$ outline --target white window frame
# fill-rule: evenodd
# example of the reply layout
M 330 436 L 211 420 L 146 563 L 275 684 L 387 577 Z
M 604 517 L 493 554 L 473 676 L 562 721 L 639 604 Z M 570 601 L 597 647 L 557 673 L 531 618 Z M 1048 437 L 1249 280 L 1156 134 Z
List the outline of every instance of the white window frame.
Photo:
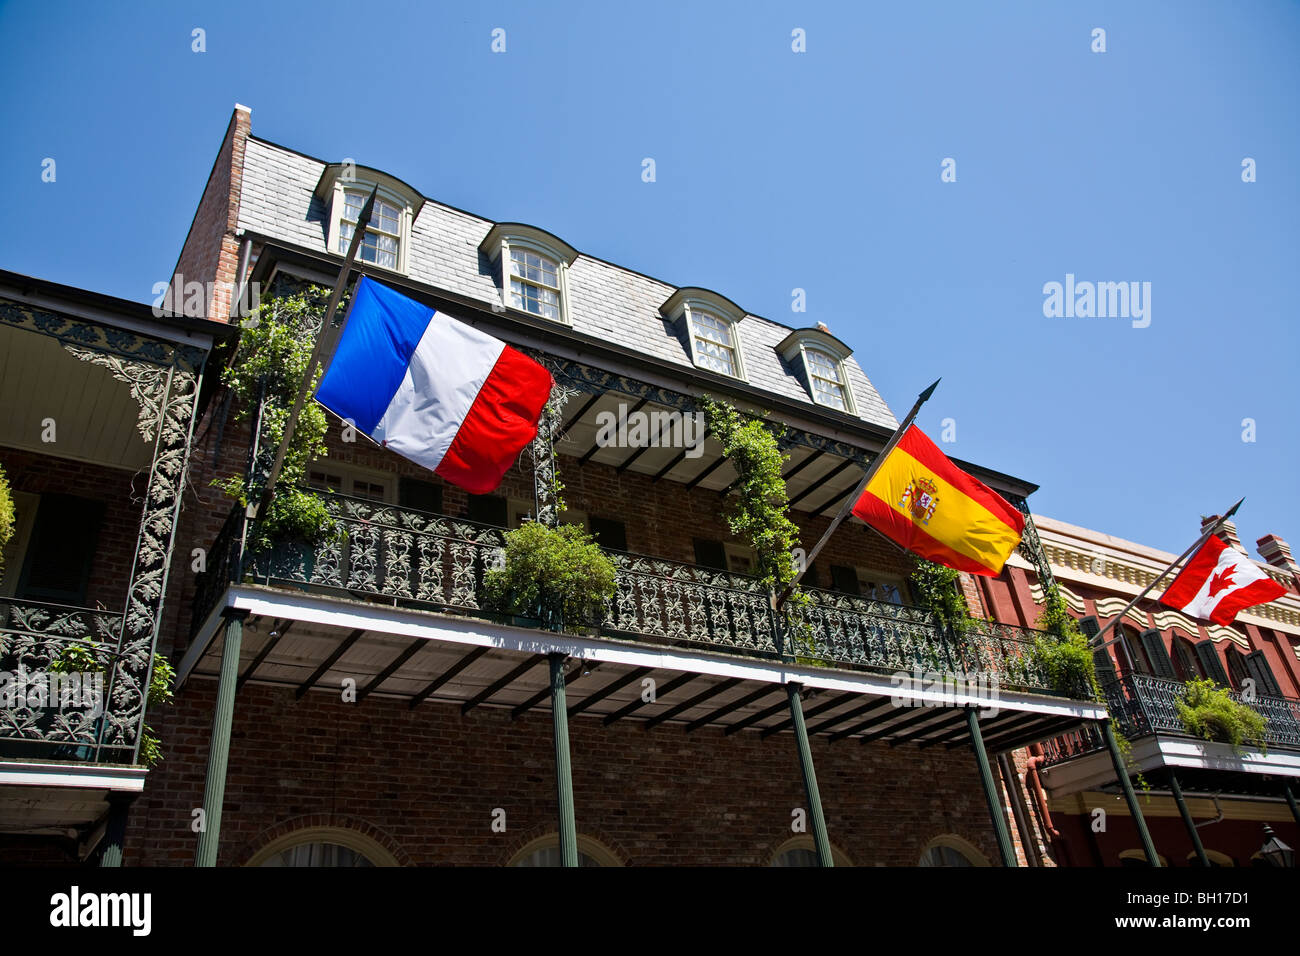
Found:
M 911 596 L 904 580 L 901 576 L 887 573 L 882 573 L 871 569 L 854 566 L 861 596 L 884 603 L 894 603 L 867 593 L 869 584 L 894 586 L 899 595 L 898 605 L 905 606 L 911 604 Z
M 398 501 L 399 476 L 392 473 L 345 464 L 324 457 L 311 462 L 307 467 L 308 485 L 314 488 L 310 480 L 312 471 L 322 472 L 338 478 L 341 484 L 337 493 L 343 496 L 393 505 Z M 384 494 L 381 500 L 355 494 L 355 481 L 364 481 L 368 483 L 382 483 L 384 487 Z
M 738 324 L 735 320 L 718 309 L 709 307 L 705 304 L 688 300 L 685 305 L 685 318 L 693 363 L 699 368 L 742 381 L 746 380 L 742 358 Z M 697 311 L 701 315 L 714 319 L 724 325 L 731 340 L 731 346 L 721 346 L 729 349 L 733 358 L 734 371 L 730 372 L 717 369 L 705 364 L 705 359 L 701 349 L 697 346 L 697 337 L 706 337 L 697 335 L 696 326 Z
M 491 228 L 479 245 L 479 250 L 496 265 L 500 309 L 511 314 L 548 323 L 571 326 L 571 300 L 568 277 L 569 269 L 577 257 L 578 252 L 562 240 L 534 227 L 519 223 L 498 223 Z M 559 305 L 559 316 L 555 319 L 513 304 L 511 290 L 511 248 L 530 252 L 542 256 L 556 264 Z M 523 283 L 544 288 L 552 288 L 521 277 L 516 277 Z
M 399 213 L 398 245 L 396 268 L 391 268 L 366 261 L 367 266 L 405 274 L 409 271 L 409 250 L 414 209 L 409 200 L 395 192 L 380 186 L 376 198 L 397 209 Z M 338 252 L 342 233 L 342 221 L 346 209 L 346 193 L 360 193 L 364 201 L 376 184 L 359 179 L 347 182 L 339 180 L 334 182 L 328 242 L 328 250 L 332 255 L 345 256 L 347 251 Z M 383 235 L 391 234 L 366 226 L 368 230 Z
M 741 544 L 733 542 L 724 542 L 723 545 L 729 573 L 753 576 L 756 572 L 757 556 L 753 549 Z
M 568 304 L 569 300 L 567 275 L 568 269 L 564 258 L 542 244 L 518 237 L 502 239 L 500 262 L 502 276 L 501 289 L 503 305 L 512 311 L 547 321 L 570 325 Z M 511 269 L 513 249 L 534 253 L 555 264 L 557 277 L 557 287 L 550 287 L 521 276 L 515 276 Z M 523 284 L 556 291 L 558 298 L 558 318 L 553 318 L 514 304 L 511 283 L 514 279 Z
M 821 328 L 808 328 L 793 331 L 777 346 L 777 350 L 788 363 L 800 363 L 804 374 L 806 391 L 815 406 L 855 417 L 859 415 L 845 360 L 852 354 L 849 348 Z M 844 395 L 846 408 L 842 409 L 822 401 L 818 395 L 814 379 L 822 376 L 815 376 L 808 354 L 809 351 L 815 351 L 830 358 L 834 362 L 839 378 L 839 385 Z
M 801 350 L 808 379 L 810 392 L 814 401 L 819 405 L 852 414 L 854 409 L 843 361 L 827 349 L 806 343 L 801 343 Z M 840 408 L 820 399 L 815 381 L 819 379 L 834 384 L 840 389 L 844 400 L 844 408 Z M 809 358 L 809 354 L 814 352 L 828 359 L 838 377 L 838 381 L 833 381 L 817 374 Z
M 660 307 L 661 313 L 679 325 L 680 333 L 685 335 L 692 364 L 699 370 L 739 381 L 748 381 L 744 358 L 744 346 L 739 327 L 745 316 L 744 310 L 717 293 L 693 287 L 677 289 Z M 726 325 L 732 343 L 731 347 L 735 368 L 734 374 L 710 367 L 702 361 L 702 354 L 696 343 L 695 312 L 702 312 Z

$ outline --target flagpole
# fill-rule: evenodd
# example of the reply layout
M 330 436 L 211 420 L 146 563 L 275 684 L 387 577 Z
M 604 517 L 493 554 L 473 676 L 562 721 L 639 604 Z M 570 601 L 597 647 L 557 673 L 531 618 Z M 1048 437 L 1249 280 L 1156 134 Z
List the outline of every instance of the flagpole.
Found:
M 779 611 L 832 534 L 847 517 L 870 481 L 916 417 L 921 407 L 932 395 L 941 379 L 934 382 L 920 394 L 910 411 L 886 444 L 871 462 L 854 492 L 845 501 L 840 510 L 803 562 L 803 566 L 776 599 L 774 607 Z
M 315 372 L 325 351 L 327 340 L 333 345 L 333 319 L 370 220 L 377 194 L 377 185 L 360 211 L 346 257 L 335 284 L 304 376 L 285 426 L 284 431 L 259 501 L 248 509 L 247 516 L 253 519 L 263 514 L 271 499 L 282 468 L 287 450 L 308 395 Z
M 1114 641 L 1102 643 L 1103 636 L 1114 626 L 1179 564 L 1198 549 L 1228 520 L 1234 515 L 1244 501 L 1244 496 L 1218 519 L 1187 549 L 1169 565 L 1119 613 L 1091 639 L 1091 644 L 1098 649 Z

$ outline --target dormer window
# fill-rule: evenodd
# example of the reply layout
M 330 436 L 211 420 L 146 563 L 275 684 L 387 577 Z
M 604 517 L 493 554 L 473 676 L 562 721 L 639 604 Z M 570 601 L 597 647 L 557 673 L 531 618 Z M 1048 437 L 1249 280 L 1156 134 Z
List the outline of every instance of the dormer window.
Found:
M 359 259 L 396 271 L 398 267 L 401 244 L 401 210 L 377 196 L 371 219 L 362 240 L 358 255 Z M 341 254 L 347 254 L 360 213 L 369 194 L 358 191 L 346 190 L 344 194 L 344 207 L 339 226 L 339 238 L 337 251 Z
M 724 297 L 705 289 L 684 288 L 676 291 L 660 308 L 663 314 L 676 322 L 688 345 L 692 362 L 697 367 L 734 378 L 745 379 L 738 325 L 746 313 L 737 305 Z
M 843 411 L 848 411 L 847 395 L 841 366 L 838 360 L 826 352 L 816 348 L 805 347 L 805 354 L 812 383 L 814 397 L 817 402 Z
M 406 273 L 412 225 L 424 202 L 417 192 L 405 183 L 380 171 L 348 164 L 333 164 L 326 167 L 314 192 L 329 212 L 328 250 L 342 256 L 346 255 L 358 223 L 360 213 L 372 190 L 377 189 L 376 201 L 358 251 L 358 261 L 401 273 Z
M 792 331 L 776 348 L 780 355 L 802 381 L 813 403 L 849 414 L 856 414 L 852 394 L 845 369 L 845 362 L 851 354 L 851 350 L 827 331 L 823 326 Z
M 558 263 L 545 255 L 517 245 L 510 249 L 510 296 L 513 307 L 536 314 L 555 321 L 561 321 L 561 295 Z
M 733 377 L 738 375 L 735 344 L 730 324 L 717 316 L 703 309 L 693 308 L 689 310 L 697 364 Z
M 567 272 L 578 255 L 577 251 L 557 237 L 529 225 L 517 223 L 497 223 L 479 245 L 479 250 L 497 266 L 502 307 L 526 313 L 556 322 L 569 324 Z

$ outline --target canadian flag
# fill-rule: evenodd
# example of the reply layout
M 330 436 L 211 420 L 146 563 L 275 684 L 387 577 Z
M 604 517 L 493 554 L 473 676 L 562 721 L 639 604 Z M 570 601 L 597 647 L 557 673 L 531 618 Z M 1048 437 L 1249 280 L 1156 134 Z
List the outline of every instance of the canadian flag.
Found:
M 1212 535 L 1198 550 L 1159 599 L 1160 603 L 1173 607 L 1191 616 L 1223 625 L 1231 624 L 1238 612 L 1246 608 L 1271 601 L 1287 593 L 1287 589 L 1274 581 L 1245 554 L 1229 546 Z

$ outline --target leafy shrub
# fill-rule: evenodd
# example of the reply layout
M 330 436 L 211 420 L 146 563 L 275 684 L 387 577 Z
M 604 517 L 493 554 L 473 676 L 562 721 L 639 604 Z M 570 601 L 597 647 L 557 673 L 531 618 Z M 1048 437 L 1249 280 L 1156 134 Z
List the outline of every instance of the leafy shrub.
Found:
M 606 602 L 614 596 L 616 566 L 580 525 L 563 525 L 554 529 L 538 522 L 529 522 L 505 534 L 506 543 L 504 567 L 490 570 L 484 581 L 485 603 L 492 609 L 505 613 L 540 619 L 545 626 L 555 630 L 575 630 L 598 623 L 603 619 Z
M 1232 699 L 1227 690 L 1217 687 L 1213 680 L 1197 679 L 1187 682 L 1183 696 L 1176 701 L 1177 713 L 1187 733 L 1206 739 L 1229 743 L 1235 751 L 1240 751 L 1242 742 L 1250 742 L 1266 753 L 1266 722 L 1264 717 L 1253 709 Z

